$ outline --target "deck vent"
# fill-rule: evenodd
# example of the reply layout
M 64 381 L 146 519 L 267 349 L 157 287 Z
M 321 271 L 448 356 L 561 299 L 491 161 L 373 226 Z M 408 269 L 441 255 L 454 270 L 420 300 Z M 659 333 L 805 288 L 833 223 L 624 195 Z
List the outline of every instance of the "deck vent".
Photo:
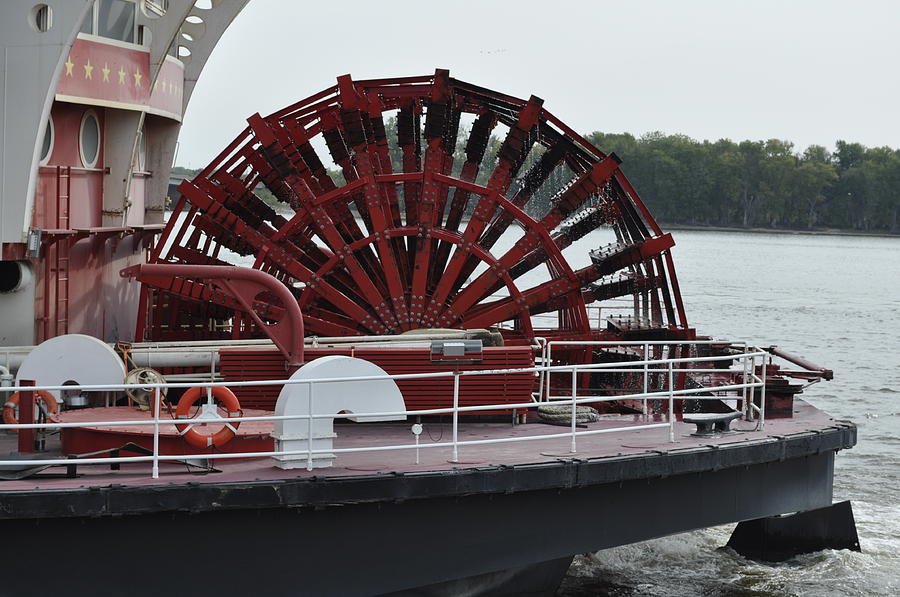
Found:
M 477 363 L 482 361 L 483 355 L 483 345 L 481 340 L 443 340 L 439 341 L 432 341 L 431 346 L 431 362 Z

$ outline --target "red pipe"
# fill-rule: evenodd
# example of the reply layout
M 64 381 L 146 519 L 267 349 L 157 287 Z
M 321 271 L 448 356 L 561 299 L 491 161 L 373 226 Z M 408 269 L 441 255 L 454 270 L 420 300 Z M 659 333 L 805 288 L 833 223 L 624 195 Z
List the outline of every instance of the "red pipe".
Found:
M 773 355 L 810 371 L 820 373 L 825 380 L 833 380 L 833 371 L 820 366 L 811 362 L 804 358 L 785 351 L 776 346 L 771 346 L 764 349 Z
M 143 264 L 123 269 L 119 274 L 123 277 L 135 278 L 141 281 L 145 278 L 156 277 L 170 278 L 181 277 L 197 280 L 202 279 L 208 280 L 236 299 L 288 360 L 289 373 L 293 372 L 303 363 L 304 343 L 304 331 L 303 316 L 296 299 L 284 284 L 270 274 L 254 269 L 232 266 L 169 264 Z M 287 315 L 287 319 L 271 324 L 264 323 L 253 309 L 252 302 L 261 289 L 270 290 L 281 302 Z

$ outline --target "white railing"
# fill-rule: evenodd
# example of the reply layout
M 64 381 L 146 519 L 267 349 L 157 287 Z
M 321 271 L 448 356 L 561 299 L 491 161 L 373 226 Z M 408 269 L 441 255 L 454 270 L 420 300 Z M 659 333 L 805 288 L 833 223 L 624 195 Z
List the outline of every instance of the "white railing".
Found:
M 645 360 L 651 348 L 669 349 L 670 353 L 675 350 L 701 346 L 723 346 L 731 348 L 739 347 L 742 352 L 737 355 L 725 355 L 718 357 L 695 357 L 688 360 L 680 359 L 682 363 L 697 362 L 709 363 L 718 361 L 739 360 L 743 364 L 742 372 L 741 397 L 742 411 L 749 420 L 758 419 L 760 428 L 764 425 L 764 406 L 756 405 L 753 400 L 748 399 L 747 390 L 752 371 L 756 371 L 757 365 L 756 358 L 745 358 L 752 355 L 761 356 L 760 368 L 764 378 L 765 370 L 766 352 L 758 348 L 752 348 L 745 342 L 732 342 L 725 340 L 645 341 L 604 341 L 555 340 L 541 343 L 542 350 L 541 354 L 542 364 L 546 365 L 552 362 L 553 347 L 596 347 L 602 349 L 625 348 L 641 348 L 644 360 L 630 362 L 634 367 L 622 370 L 603 369 L 607 373 L 631 373 L 640 372 L 642 376 L 642 395 L 649 395 L 650 376 L 665 373 L 659 369 L 651 369 L 651 361 Z M 690 368 L 683 365 L 677 369 L 677 373 L 689 374 L 693 373 L 706 374 L 718 373 L 735 374 L 735 369 L 708 368 Z M 537 398 L 539 402 L 557 401 L 551 393 L 550 374 L 541 377 L 541 383 Z M 648 415 L 647 397 L 642 399 L 642 413 Z M 634 399 L 635 395 L 622 395 L 620 399 Z M 765 402 L 765 386 L 761 391 L 762 398 L 761 405 Z M 670 358 L 658 361 L 671 364 L 674 360 Z M 718 388 L 704 388 L 705 392 Z
M 207 399 L 211 401 L 211 388 L 219 386 L 240 387 L 309 384 L 309 412 L 314 413 L 314 387 L 318 384 L 385 380 L 401 380 L 453 377 L 452 407 L 401 411 L 356 413 L 361 417 L 452 415 L 452 441 L 420 444 L 416 434 L 415 443 L 313 450 L 312 420 L 347 418 L 346 414 L 277 415 L 170 419 L 160 417 L 160 400 L 153 400 L 153 418 L 118 421 L 42 422 L 26 424 L 0 424 L 0 430 L 47 429 L 147 426 L 153 427 L 152 455 L 123 457 L 101 457 L 28 459 L 27 464 L 33 466 L 132 463 L 151 462 L 153 478 L 158 478 L 160 462 L 306 455 L 307 470 L 312 470 L 314 458 L 319 455 L 406 450 L 415 450 L 417 461 L 419 449 L 451 448 L 451 462 L 460 462 L 460 448 L 503 443 L 568 439 L 570 453 L 577 452 L 577 438 L 600 434 L 668 428 L 668 441 L 675 442 L 675 400 L 684 398 L 718 400 L 724 392 L 733 398 L 742 397 L 744 415 L 751 420 L 756 416 L 758 429 L 762 429 L 765 413 L 765 360 L 767 353 L 759 349 L 746 349 L 737 355 L 656 359 L 523 368 L 349 377 L 342 378 L 263 380 L 230 382 L 41 386 L 13 386 L 0 388 L 0 392 L 36 392 L 40 390 L 93 392 L 123 390 L 133 388 L 149 389 L 207 387 Z M 467 406 L 459 406 L 460 377 L 507 375 L 516 373 L 531 373 L 537 376 L 539 385 L 547 384 L 549 398 L 549 380 L 552 373 L 570 373 L 572 381 L 572 394 L 553 403 L 571 405 L 569 431 L 550 434 L 520 435 L 491 439 L 459 440 L 460 414 L 490 411 L 512 411 L 535 408 L 535 401 Z M 159 443 L 161 424 L 236 423 L 251 421 L 297 420 L 307 420 L 308 444 L 305 450 L 226 453 L 160 454 Z M 578 431 L 576 406 L 623 400 L 641 400 L 645 403 L 643 423 Z M 578 396 L 578 377 L 580 373 L 633 373 L 637 370 L 644 370 L 643 392 L 628 394 Z M 742 375 L 741 382 L 710 387 L 675 388 L 675 375 L 694 372 L 723 372 Z M 644 346 L 644 355 L 655 345 L 721 344 L 721 341 L 667 342 L 593 342 L 553 341 L 542 344 L 546 353 L 544 363 L 550 362 L 552 346 L 567 345 Z M 645 406 L 648 399 L 666 400 L 668 404 L 666 422 L 651 423 Z M 666 387 L 656 391 L 649 389 L 647 380 L 651 374 L 666 374 Z M 692 364 L 725 362 L 740 361 L 739 369 L 729 368 L 691 367 Z M 760 407 L 747 397 L 757 388 L 761 391 Z M 0 460 L 0 466 L 23 466 L 23 460 Z

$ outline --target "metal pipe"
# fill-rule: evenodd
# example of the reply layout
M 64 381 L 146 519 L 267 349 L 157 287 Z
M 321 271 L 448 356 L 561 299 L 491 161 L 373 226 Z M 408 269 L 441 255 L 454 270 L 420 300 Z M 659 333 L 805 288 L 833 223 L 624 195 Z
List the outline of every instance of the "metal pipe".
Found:
M 746 385 L 748 381 L 748 360 L 743 358 L 742 362 L 743 366 L 742 381 L 745 387 L 742 390 L 742 411 L 746 420 L 751 420 L 751 413 L 748 405 Z M 743 350 L 746 352 L 746 342 Z
M 132 343 L 129 355 L 138 367 L 196 367 L 210 365 L 219 366 L 219 349 L 254 347 L 275 349 L 275 345 L 271 340 L 261 339 L 244 340 L 161 342 Z M 304 337 L 304 345 L 328 346 L 334 344 L 382 344 L 419 346 L 434 340 L 466 339 L 488 330 L 457 330 L 408 335 L 384 336 Z M 0 372 L 6 369 L 14 373 L 35 346 L 18 346 L 0 349 L 0 354 L 5 355 L 8 367 L 1 366 Z M 109 343 L 111 349 L 116 345 Z
M 669 413 L 669 436 L 670 442 L 675 443 L 675 427 L 674 404 L 674 395 L 673 366 L 672 362 L 669 362 L 668 367 Z
M 0 424 L 0 430 L 37 429 L 56 429 L 86 427 L 150 426 L 153 422 L 147 419 L 142 420 L 75 422 L 66 423 L 50 422 L 23 424 Z M 292 420 L 321 419 L 335 418 L 334 414 L 303 414 L 301 415 L 281 415 L 247 416 L 228 418 L 230 422 Z M 364 415 L 368 417 L 419 416 L 441 414 L 450 414 L 455 410 L 451 407 L 408 411 L 368 412 Z M 459 413 L 504 410 L 533 407 L 534 403 L 509 403 L 462 407 L 457 408 Z M 617 401 L 626 398 L 640 398 L 639 394 L 625 396 L 590 396 L 577 399 L 577 404 Z M 198 417 L 190 419 L 192 425 L 203 423 L 222 423 L 222 417 L 205 418 L 202 414 Z M 714 396 L 695 396 L 699 400 L 716 400 Z M 680 394 L 706 391 L 701 388 L 696 390 L 682 390 Z M 180 421 L 173 419 L 164 423 L 174 425 Z M 753 388 L 760 387 L 761 381 L 750 384 Z M 566 432 L 563 436 L 568 436 L 570 432 Z M 667 421 L 663 426 L 670 426 Z M 731 389 L 739 389 L 738 385 Z M 301 383 L 307 383 L 306 379 Z
M 313 462 L 312 458 L 313 450 L 313 403 L 313 398 L 314 384 L 310 382 L 308 385 L 308 411 L 309 415 L 307 427 L 307 435 L 308 433 L 307 442 L 308 446 L 307 457 L 307 470 L 312 472 L 313 466 Z
M 289 456 L 306 454 L 308 450 L 290 450 L 286 451 L 256 452 L 184 454 L 174 455 L 160 455 L 159 460 L 181 462 L 188 460 L 234 459 L 243 458 L 258 458 L 276 456 Z M 463 446 L 482 445 L 528 441 L 540 441 L 567 437 L 569 432 L 562 433 L 530 436 L 516 436 L 503 438 L 480 440 L 465 440 L 458 443 Z M 416 449 L 415 443 L 389 446 L 371 446 L 356 448 L 335 448 L 328 450 L 314 450 L 312 454 L 332 454 L 362 452 L 372 452 Z M 74 462 L 80 464 L 103 464 L 152 462 L 153 456 L 79 458 Z M 579 436 L 595 435 L 627 431 L 638 431 L 666 427 L 668 423 L 627 426 L 590 430 L 578 432 Z M 37 466 L 48 465 L 72 465 L 74 460 L 67 458 L 29 459 L 30 464 Z M 445 448 L 451 445 L 448 441 L 428 444 L 422 444 L 420 448 Z M 20 466 L 22 461 L 8 460 L 0 460 L 0 466 Z
M 766 358 L 764 355 L 762 358 L 761 383 L 762 382 L 760 393 L 760 408 L 759 415 L 758 430 L 762 431 L 764 427 L 765 421 L 766 399 L 766 385 L 767 371 Z
M 207 279 L 230 294 L 254 320 L 287 358 L 289 370 L 293 371 L 303 363 L 304 333 L 303 317 L 297 300 L 283 283 L 273 276 L 262 271 L 249 268 L 230 266 L 170 264 L 143 264 L 123 269 L 120 273 L 122 277 L 135 279 L 159 277 L 168 278 L 182 276 L 194 279 Z M 252 302 L 260 288 L 268 289 L 280 300 L 286 316 L 284 320 L 274 324 L 266 325 L 253 309 Z
M 154 388 L 151 394 L 153 401 L 154 428 L 153 443 L 152 478 L 157 479 L 159 476 L 159 420 L 160 392 L 159 388 Z
M 649 387 L 649 367 L 646 362 L 645 362 L 643 368 L 644 372 L 643 379 L 643 393 L 647 395 Z M 648 401 L 646 397 L 642 400 L 642 413 L 646 421 L 648 414 Z M 644 357 L 645 361 L 648 358 L 649 346 L 646 342 L 644 345 Z
M 115 390 L 127 387 L 143 388 L 164 387 L 220 386 L 225 385 L 232 387 L 281 385 L 286 384 L 305 383 L 312 381 L 319 383 L 380 380 L 385 379 L 418 379 L 440 377 L 447 377 L 452 375 L 471 376 L 518 373 L 533 373 L 541 370 L 552 371 L 569 371 L 574 368 L 584 372 L 593 371 L 613 371 L 617 367 L 628 366 L 627 371 L 634 371 L 634 367 L 642 365 L 644 361 L 616 362 L 603 364 L 595 363 L 545 367 L 511 368 L 491 369 L 455 372 L 443 371 L 424 373 L 360 376 L 349 377 L 340 379 L 326 378 L 311 380 L 262 380 L 219 382 L 174 383 L 158 384 L 101 384 L 66 386 L 41 385 L 38 389 L 51 390 L 72 390 L 77 389 L 89 391 Z M 677 358 L 673 359 L 648 360 L 648 364 L 685 363 L 699 360 L 688 358 Z M 704 357 L 702 361 L 732 360 L 736 357 L 732 355 L 720 357 Z M 689 394 L 697 392 L 708 392 L 709 388 L 699 388 L 694 390 L 682 390 L 680 394 Z M 717 386 L 717 389 L 738 389 L 739 384 L 732 386 Z M 17 391 L 24 388 L 17 386 L 10 386 L 10 391 Z M 742 357 L 760 356 L 764 353 L 751 353 Z
M 776 346 L 770 346 L 764 349 L 773 355 L 781 358 L 791 363 L 808 370 L 809 371 L 819 373 L 825 380 L 833 380 L 833 371 L 817 365 L 802 357 L 785 351 Z
M 577 390 L 577 370 L 573 367 L 571 372 L 572 376 L 572 398 L 571 409 L 572 409 L 570 422 L 571 428 L 571 436 L 570 453 L 576 453 L 576 424 L 577 398 L 576 394 Z
M 458 463 L 459 461 L 458 444 L 458 428 L 459 406 L 459 374 L 454 371 L 453 402 L 453 413 L 452 428 L 453 440 L 452 457 L 451 462 Z
M 25 425 L 30 425 L 34 423 L 34 406 L 35 392 L 31 389 L 35 384 L 35 380 L 20 380 L 20 385 L 26 388 L 19 392 L 19 421 Z M 18 435 L 18 449 L 19 453 L 30 453 L 34 452 L 35 444 L 34 440 L 35 436 L 35 432 L 34 428 L 20 429 Z

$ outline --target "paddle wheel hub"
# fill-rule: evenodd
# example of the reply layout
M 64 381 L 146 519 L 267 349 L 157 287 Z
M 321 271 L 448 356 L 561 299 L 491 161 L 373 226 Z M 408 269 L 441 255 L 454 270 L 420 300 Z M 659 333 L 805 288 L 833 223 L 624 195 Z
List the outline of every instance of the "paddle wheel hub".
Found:
M 538 336 L 549 339 L 595 339 L 600 334 L 623 335 L 623 326 L 592 330 L 585 304 L 629 297 L 631 324 L 669 338 L 690 336 L 673 268 L 670 235 L 663 234 L 620 168 L 620 158 L 597 149 L 545 109 L 537 96 L 523 100 L 451 78 L 445 69 L 428 76 L 358 81 L 345 74 L 335 85 L 266 117 L 251 115 L 246 129 L 197 177 L 180 185 L 181 195 L 150 263 L 250 266 L 275 276 L 289 288 L 303 312 L 307 334 L 334 336 L 397 334 L 419 328 L 501 328 L 507 344 L 531 343 Z M 252 301 L 253 318 L 230 296 L 206 280 L 174 276 L 144 278 L 137 336 L 158 341 L 262 336 L 260 321 L 277 321 L 286 315 L 282 301 L 271 292 L 260 292 Z M 591 251 L 581 267 L 573 267 L 562 251 L 601 227 L 611 231 L 608 244 Z M 274 206 L 260 198 L 265 187 L 280 203 Z M 543 314 L 551 324 L 536 323 Z

